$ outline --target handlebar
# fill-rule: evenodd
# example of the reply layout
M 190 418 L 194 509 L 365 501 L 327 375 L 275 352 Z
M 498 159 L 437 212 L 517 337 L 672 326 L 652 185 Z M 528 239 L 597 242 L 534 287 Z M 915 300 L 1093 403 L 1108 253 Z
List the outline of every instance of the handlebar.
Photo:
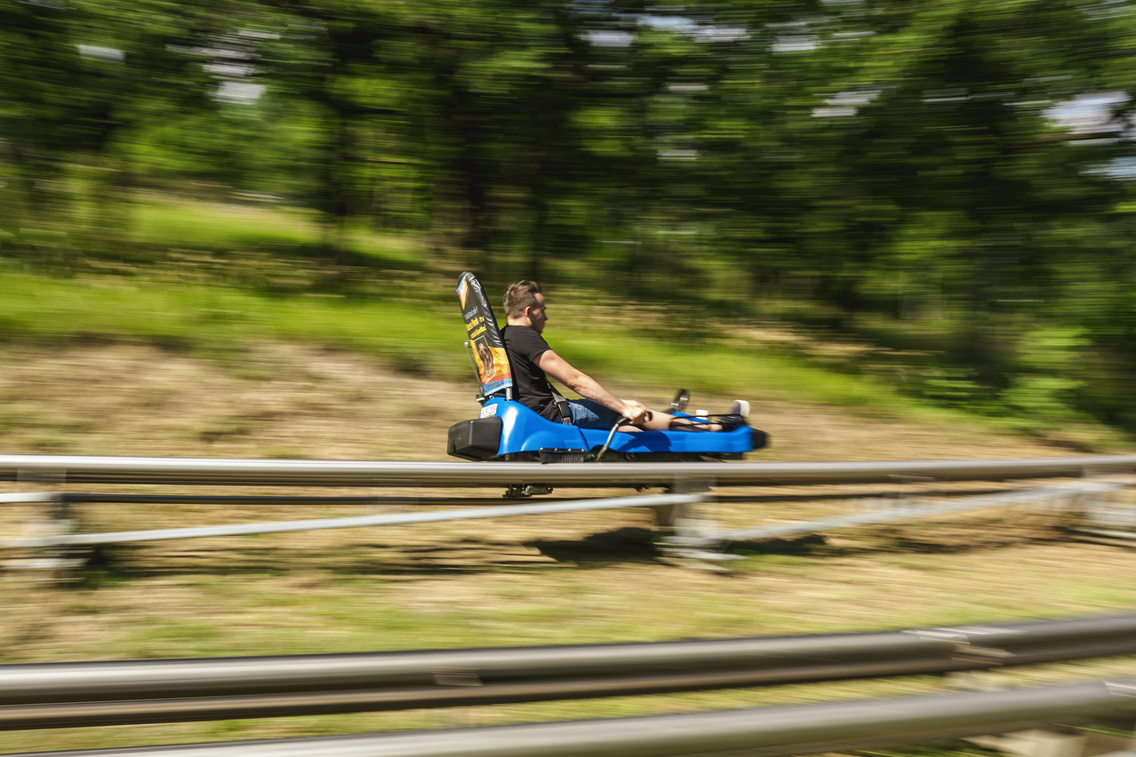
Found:
M 608 450 L 613 439 L 614 435 L 618 428 L 626 422 L 626 418 L 620 417 L 613 425 L 610 430 L 606 441 L 599 453 L 595 456 L 595 461 L 599 461 Z M 645 414 L 645 418 L 648 422 L 653 419 L 653 413 L 647 410 Z

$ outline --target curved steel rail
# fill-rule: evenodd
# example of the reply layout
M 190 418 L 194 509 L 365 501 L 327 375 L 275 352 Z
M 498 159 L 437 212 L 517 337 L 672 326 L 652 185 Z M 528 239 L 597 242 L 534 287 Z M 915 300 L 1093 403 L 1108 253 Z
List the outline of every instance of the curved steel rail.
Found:
M 136 531 L 81 534 L 63 534 L 50 536 L 0 539 L 0 548 L 45 547 L 68 545 L 91 545 L 250 534 L 277 533 L 372 526 L 387 526 L 446 521 L 454 521 L 645 507 L 672 507 L 696 504 L 705 498 L 700 494 L 656 494 L 614 498 L 530 503 L 466 509 L 459 511 L 430 511 L 288 521 L 140 530 Z
M 9 665 L 0 666 L 0 730 L 320 714 L 629 695 L 900 675 L 926 674 L 1136 653 L 1136 614 L 1105 617 L 875 633 L 623 644 L 443 650 L 377 653 Z
M 942 695 L 613 719 L 361 735 L 36 753 L 37 757 L 112 757 L 116 755 L 171 757 L 306 757 L 315 753 L 323 757 L 628 757 L 672 757 L 726 753 L 762 757 L 807 754 L 927 742 L 932 740 L 1015 731 L 1055 722 L 1074 724 L 1129 717 L 1136 711 L 1136 678 L 993 692 L 967 692 Z
M 473 487 L 537 483 L 553 486 L 675 485 L 691 479 L 725 485 L 853 483 L 884 483 L 918 476 L 939 480 L 990 480 L 1101 475 L 1136 472 L 1136 455 L 1120 455 L 991 460 L 954 460 L 821 463 L 598 463 L 580 464 L 336 461 L 25 455 L 0 455 L 0 480 L 52 483 L 138 483 L 200 485 L 259 485 Z

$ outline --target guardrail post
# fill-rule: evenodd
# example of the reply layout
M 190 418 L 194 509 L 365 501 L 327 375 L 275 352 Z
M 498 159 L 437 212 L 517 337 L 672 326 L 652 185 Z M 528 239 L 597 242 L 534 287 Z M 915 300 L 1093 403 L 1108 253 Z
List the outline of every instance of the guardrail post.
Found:
M 1136 508 L 1131 503 L 1131 487 L 1111 492 L 1102 492 L 1082 497 L 1077 503 L 1075 511 L 1076 521 L 1071 529 L 1078 540 L 1117 546 L 1136 546 Z M 1117 501 L 1121 492 L 1125 493 L 1130 501 L 1124 502 Z
M 66 495 L 58 492 L 24 492 L 3 495 L 2 500 L 11 503 L 27 503 L 33 507 L 33 514 L 24 521 L 22 532 L 25 538 L 48 538 L 74 533 L 77 529 L 77 523 L 70 510 Z M 60 571 L 80 566 L 86 562 L 86 556 L 78 557 L 73 548 L 50 546 L 33 548 L 30 555 L 10 559 L 5 562 L 5 567 L 16 569 L 32 569 L 44 571 Z M 60 485 L 64 478 L 61 473 L 53 474 L 42 471 L 37 471 L 28 476 L 21 476 L 20 481 L 38 484 L 40 488 Z
M 705 506 L 703 502 L 697 508 L 699 512 L 695 512 L 695 506 L 679 504 L 663 505 L 653 508 L 655 515 L 655 525 L 666 527 L 681 527 L 682 522 L 697 520 L 700 514 L 703 521 L 710 522 L 705 515 Z M 676 478 L 672 484 L 667 489 L 669 493 L 684 494 L 698 494 L 710 492 L 714 483 L 712 479 L 695 476 L 682 476 Z
M 706 544 L 707 535 L 716 533 L 719 529 L 717 521 L 709 510 L 710 496 L 695 505 L 675 505 L 655 508 L 657 525 L 671 527 L 673 532 L 660 543 L 665 562 L 680 567 L 690 567 L 717 572 L 728 572 L 721 563 L 741 558 L 740 556 L 720 551 Z M 697 477 L 684 477 L 675 480 L 669 490 L 678 493 L 700 493 L 712 491 L 714 479 Z

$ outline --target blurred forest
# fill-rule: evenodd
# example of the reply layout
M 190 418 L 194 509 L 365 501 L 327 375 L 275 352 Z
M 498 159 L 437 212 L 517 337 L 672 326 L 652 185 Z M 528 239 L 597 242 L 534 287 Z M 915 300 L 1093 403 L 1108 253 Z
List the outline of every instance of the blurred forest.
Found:
M 0 0 L 0 263 L 67 275 L 79 260 L 142 260 L 155 251 L 131 249 L 132 203 L 167 194 L 306 208 L 318 218 L 322 241 L 299 252 L 328 266 L 350 255 L 347 233 L 360 227 L 427 240 L 425 249 L 498 281 L 522 277 L 573 282 L 642 301 L 693 302 L 717 317 L 789 319 L 850 333 L 923 356 L 906 389 L 930 399 L 988 413 L 1020 413 L 1047 424 L 1078 416 L 1136 430 L 1136 237 L 1136 146 L 1130 138 L 1136 18 L 1129 0 L 690 0 L 673 6 L 606 0 L 507 2 L 501 0 Z

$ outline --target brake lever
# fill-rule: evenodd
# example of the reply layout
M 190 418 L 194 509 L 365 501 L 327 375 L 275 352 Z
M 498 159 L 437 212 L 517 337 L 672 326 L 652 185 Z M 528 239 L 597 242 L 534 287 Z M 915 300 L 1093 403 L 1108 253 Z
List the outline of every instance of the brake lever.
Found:
M 600 451 L 596 456 L 594 462 L 598 462 L 608 450 L 616 432 L 620 425 L 622 425 L 626 419 L 620 417 L 612 427 L 604 444 Z M 650 411 L 646 411 L 646 420 L 649 421 L 653 419 L 653 413 Z

